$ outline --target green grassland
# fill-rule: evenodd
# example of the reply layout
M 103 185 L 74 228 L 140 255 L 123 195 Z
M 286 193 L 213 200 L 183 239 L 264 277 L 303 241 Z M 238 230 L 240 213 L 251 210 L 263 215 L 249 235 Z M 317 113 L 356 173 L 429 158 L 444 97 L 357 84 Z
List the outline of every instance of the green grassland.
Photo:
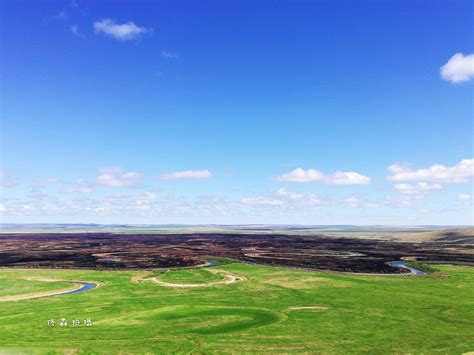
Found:
M 48 353 L 196 353 L 200 354 L 219 353 L 437 353 L 460 354 L 474 350 L 474 268 L 466 266 L 434 265 L 437 271 L 423 277 L 403 276 L 369 276 L 326 273 L 234 263 L 214 267 L 245 277 L 245 280 L 226 285 L 191 288 L 174 288 L 161 286 L 151 281 L 150 276 L 160 274 L 140 271 L 32 270 L 0 269 L 0 288 L 4 295 L 17 280 L 32 276 L 58 279 L 100 281 L 104 286 L 84 293 L 0 303 L 0 353 L 10 351 Z M 215 275 L 196 268 L 165 273 L 169 278 L 181 282 L 211 282 Z M 67 318 L 69 327 L 48 327 L 47 319 Z M 88 317 L 92 319 L 93 325 L 72 327 L 70 323 L 75 318 L 82 320 Z M 13 287 L 10 292 L 24 291 Z
M 50 282 L 38 281 L 30 278 L 30 276 L 36 274 L 36 272 L 31 273 L 27 271 L 23 271 L 13 277 L 11 272 L 4 269 L 0 269 L 0 297 L 14 295 L 18 295 L 58 290 L 70 288 L 71 284 L 67 282 Z
M 207 271 L 207 268 L 198 268 L 194 269 L 190 269 L 170 270 L 157 275 L 159 279 L 165 282 L 174 283 L 191 283 L 195 284 L 212 282 L 221 280 L 225 277 L 219 274 L 214 274 Z

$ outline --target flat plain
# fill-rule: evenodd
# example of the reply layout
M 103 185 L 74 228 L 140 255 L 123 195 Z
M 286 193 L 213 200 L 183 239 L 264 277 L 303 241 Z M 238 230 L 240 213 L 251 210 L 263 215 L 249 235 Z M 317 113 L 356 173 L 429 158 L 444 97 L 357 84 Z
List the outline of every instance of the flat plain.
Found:
M 51 278 L 68 281 L 77 280 L 102 283 L 101 287 L 81 293 L 17 301 L 0 302 L 0 350 L 4 352 L 59 353 L 254 353 L 300 353 L 304 352 L 341 353 L 446 353 L 461 354 L 474 350 L 474 269 L 468 266 L 450 265 L 430 265 L 436 270 L 423 277 L 405 275 L 377 276 L 340 274 L 256 265 L 228 261 L 218 266 L 175 270 L 44 270 L 0 269 L 0 289 L 12 293 L 33 292 L 35 287 L 42 287 L 40 280 L 32 284 L 31 279 Z M 217 274 L 208 271 L 212 269 L 241 276 L 243 281 L 206 287 L 178 288 L 162 286 L 152 281 L 153 277 L 166 278 L 168 282 L 201 283 L 214 282 Z M 67 320 L 68 326 L 62 328 L 59 324 L 61 317 Z M 82 321 L 91 318 L 92 326 L 85 326 Z M 53 328 L 47 324 L 51 318 L 57 322 Z M 54 289 L 54 283 L 48 281 L 46 288 Z M 76 318 L 81 322 L 77 327 L 71 324 Z M 56 289 L 63 289 L 65 284 L 58 282 Z
M 231 353 L 423 353 L 463 354 L 474 351 L 474 258 L 473 228 L 412 230 L 408 229 L 377 229 L 369 228 L 329 230 L 275 229 L 259 227 L 240 230 L 233 229 L 154 231 L 101 231 L 93 230 L 13 232 L 9 230 L 0 233 L 0 353 L 76 354 Z M 414 277 L 403 270 L 389 266 L 389 261 L 401 260 L 428 274 Z M 83 292 L 62 294 L 91 283 L 98 286 Z
M 290 229 L 286 231 L 260 227 L 260 229 L 223 230 L 211 232 L 174 230 L 166 233 L 151 230 L 134 233 L 128 231 L 118 232 L 88 230 L 68 232 L 62 230 L 25 233 L 7 231 L 0 233 L 0 266 L 11 267 L 83 268 L 104 269 L 161 268 L 202 265 L 205 256 L 234 258 L 242 261 L 268 265 L 298 267 L 313 269 L 363 273 L 392 273 L 396 271 L 386 263 L 405 257 L 413 257 L 420 261 L 470 263 L 474 262 L 474 233 L 472 228 L 439 230 L 377 229 L 336 230 L 328 231 L 317 229 L 312 230 Z

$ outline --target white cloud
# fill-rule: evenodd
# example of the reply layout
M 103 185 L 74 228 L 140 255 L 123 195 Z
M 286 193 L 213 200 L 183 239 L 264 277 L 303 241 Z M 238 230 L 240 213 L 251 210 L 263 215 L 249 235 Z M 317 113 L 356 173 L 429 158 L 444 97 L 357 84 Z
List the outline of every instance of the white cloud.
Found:
M 123 171 L 123 168 L 120 166 L 111 166 L 107 167 L 103 167 L 98 169 L 100 173 L 105 174 L 115 174 L 119 173 Z
M 161 54 L 162 57 L 169 59 L 178 59 L 179 57 L 179 55 L 177 53 L 168 51 L 162 51 Z
M 369 184 L 371 180 L 368 176 L 365 176 L 355 172 L 335 172 L 335 173 L 325 178 L 325 182 L 328 184 L 343 185 L 362 185 Z
M 55 15 L 51 16 L 50 19 L 57 20 L 65 20 L 69 17 L 68 16 L 65 10 L 61 11 Z
M 408 195 L 399 195 L 401 196 L 394 197 L 390 196 L 386 196 L 383 201 L 383 204 L 392 207 L 399 207 L 408 208 L 413 207 L 412 200 L 412 196 Z
M 147 191 L 142 194 L 136 196 L 136 198 L 139 200 L 137 201 L 147 200 L 145 201 L 150 201 L 158 199 L 159 196 L 154 192 L 150 191 Z
M 301 168 L 297 168 L 289 173 L 280 175 L 276 177 L 276 180 L 282 182 L 290 182 L 303 183 L 317 181 L 322 181 L 326 184 L 335 185 L 354 185 L 369 184 L 371 180 L 370 177 L 362 175 L 356 172 L 342 172 L 338 171 L 332 174 L 325 174 L 315 169 L 311 169 L 305 170 Z
M 261 205 L 274 206 L 278 206 L 283 204 L 283 201 L 277 199 L 269 198 L 260 197 L 256 198 L 245 198 L 240 200 L 240 203 L 246 205 Z
M 354 196 L 351 196 L 344 199 L 343 198 L 343 203 L 348 205 L 352 207 L 358 207 L 361 201 L 358 197 Z
M 131 187 L 136 186 L 136 180 L 143 175 L 135 172 L 127 172 L 122 174 L 105 174 L 99 175 L 96 179 L 96 184 L 101 186 L 112 187 L 116 188 L 119 187 Z
M 78 194 L 89 194 L 95 191 L 94 190 L 94 189 L 90 187 L 76 187 L 78 188 L 73 188 L 64 190 L 65 193 Z
M 370 201 L 363 197 L 359 197 L 354 195 L 344 198 L 341 202 L 341 204 L 347 206 L 355 208 L 377 208 L 381 207 L 381 204 L 377 202 Z
M 62 182 L 59 179 L 55 178 L 48 178 L 33 185 L 33 187 L 38 188 L 45 188 L 49 186 L 56 185 Z
M 313 169 L 309 169 L 305 171 L 305 170 L 301 168 L 297 168 L 289 173 L 280 175 L 276 177 L 276 180 L 282 182 L 295 182 L 302 183 L 316 181 L 321 181 L 324 176 L 320 171 Z
M 127 172 L 123 174 L 120 176 L 124 179 L 137 179 L 141 177 L 142 177 L 142 175 L 141 173 L 133 172 Z
M 207 170 L 189 170 L 187 171 L 180 171 L 162 175 L 158 177 L 159 179 L 164 180 L 169 180 L 190 179 L 208 179 L 212 177 L 211 171 Z
M 7 210 L 5 206 L 2 204 L 0 204 L 0 212 L 5 212 Z
M 469 178 L 474 177 L 474 159 L 463 159 L 458 164 L 451 166 L 447 166 L 439 164 L 435 164 L 427 168 L 414 170 L 409 166 L 396 164 L 389 166 L 388 170 L 394 174 L 387 178 L 392 181 L 441 181 L 455 183 L 467 182 Z
M 457 53 L 451 57 L 447 63 L 443 65 L 440 69 L 441 77 L 445 80 L 449 81 L 453 83 L 458 83 L 462 82 L 469 81 L 474 77 L 474 54 L 464 55 L 461 53 Z
M 405 183 L 399 184 L 394 185 L 395 190 L 396 190 L 401 193 L 407 195 L 423 195 L 431 191 L 441 190 L 442 189 L 442 185 L 438 184 L 439 183 L 431 184 L 424 182 L 418 182 L 415 184 L 409 184 Z
M 458 199 L 463 201 L 467 201 L 472 200 L 474 199 L 474 196 L 472 194 L 468 194 L 462 193 L 458 195 Z
M 94 28 L 97 33 L 102 33 L 112 37 L 118 40 L 126 41 L 127 40 L 133 40 L 138 38 L 142 35 L 153 31 L 149 29 L 135 25 L 132 21 L 126 22 L 128 23 L 117 24 L 115 20 L 110 18 L 106 18 L 99 21 L 94 22 L 93 25 Z
M 77 25 L 71 25 L 70 28 L 71 31 L 76 37 L 83 38 L 85 37 L 83 33 L 79 31 L 79 26 Z
M 364 205 L 364 206 L 368 208 L 376 208 L 380 207 L 380 204 L 379 203 L 369 202 Z
M 78 186 L 85 187 L 89 187 L 93 184 L 92 183 L 84 179 L 76 179 L 73 184 Z
M 92 187 L 92 183 L 86 180 L 82 179 L 78 179 L 73 183 L 74 187 L 69 189 L 63 190 L 63 192 L 71 194 L 89 194 L 95 191 Z
M 109 209 L 105 207 L 98 207 L 93 210 L 96 212 L 102 214 L 107 214 L 109 211 Z
M 43 185 L 47 185 L 46 186 L 50 185 L 54 185 L 60 183 L 60 180 L 57 178 L 49 178 L 43 181 Z
M 317 195 L 311 194 L 309 197 L 308 201 L 310 205 L 321 205 L 326 203 L 326 201 L 324 199 Z
M 299 192 L 289 190 L 285 188 L 281 188 L 275 191 L 253 198 L 244 198 L 240 200 L 240 205 L 248 205 L 277 206 L 284 205 L 289 210 L 295 211 L 296 210 L 304 210 L 316 206 L 327 206 L 331 203 L 329 199 L 315 194 L 306 195 Z
M 100 174 L 93 180 L 77 179 L 71 184 L 75 186 L 69 189 L 63 190 L 63 192 L 70 193 L 88 194 L 94 192 L 94 188 L 99 187 L 127 188 L 132 187 L 136 187 L 138 180 L 144 175 L 136 172 L 122 172 L 122 167 L 106 167 L 98 169 Z
M 300 193 L 295 192 L 288 190 L 284 188 L 279 188 L 281 189 L 277 190 L 276 194 L 280 196 L 283 196 L 292 200 L 300 200 L 304 198 L 304 196 Z
M 17 186 L 18 184 L 17 180 L 5 172 L 0 171 L 0 185 L 4 187 L 11 188 Z

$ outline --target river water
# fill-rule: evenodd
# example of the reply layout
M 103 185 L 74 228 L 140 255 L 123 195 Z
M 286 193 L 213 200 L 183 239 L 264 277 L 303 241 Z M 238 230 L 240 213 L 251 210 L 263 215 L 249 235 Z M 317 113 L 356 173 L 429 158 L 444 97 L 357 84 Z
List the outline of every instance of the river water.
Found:
M 84 292 L 91 290 L 97 286 L 96 284 L 92 283 L 79 283 L 83 286 L 81 288 L 63 293 L 60 295 L 72 294 Z
M 391 262 L 387 265 L 398 268 L 403 269 L 410 271 L 411 274 L 418 276 L 425 275 L 426 273 L 417 269 L 407 266 L 405 262 L 401 261 L 395 261 Z

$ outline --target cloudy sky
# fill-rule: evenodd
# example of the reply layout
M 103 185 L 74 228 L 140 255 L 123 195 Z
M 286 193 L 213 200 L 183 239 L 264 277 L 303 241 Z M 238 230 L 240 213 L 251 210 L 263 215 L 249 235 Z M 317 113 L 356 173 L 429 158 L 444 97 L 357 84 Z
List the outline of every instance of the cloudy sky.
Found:
M 0 218 L 2 222 L 167 223 L 392 224 L 473 224 L 473 116 L 472 105 L 474 73 L 472 2 L 468 1 L 183 1 L 4 1 L 0 3 L 0 62 L 1 104 Z

